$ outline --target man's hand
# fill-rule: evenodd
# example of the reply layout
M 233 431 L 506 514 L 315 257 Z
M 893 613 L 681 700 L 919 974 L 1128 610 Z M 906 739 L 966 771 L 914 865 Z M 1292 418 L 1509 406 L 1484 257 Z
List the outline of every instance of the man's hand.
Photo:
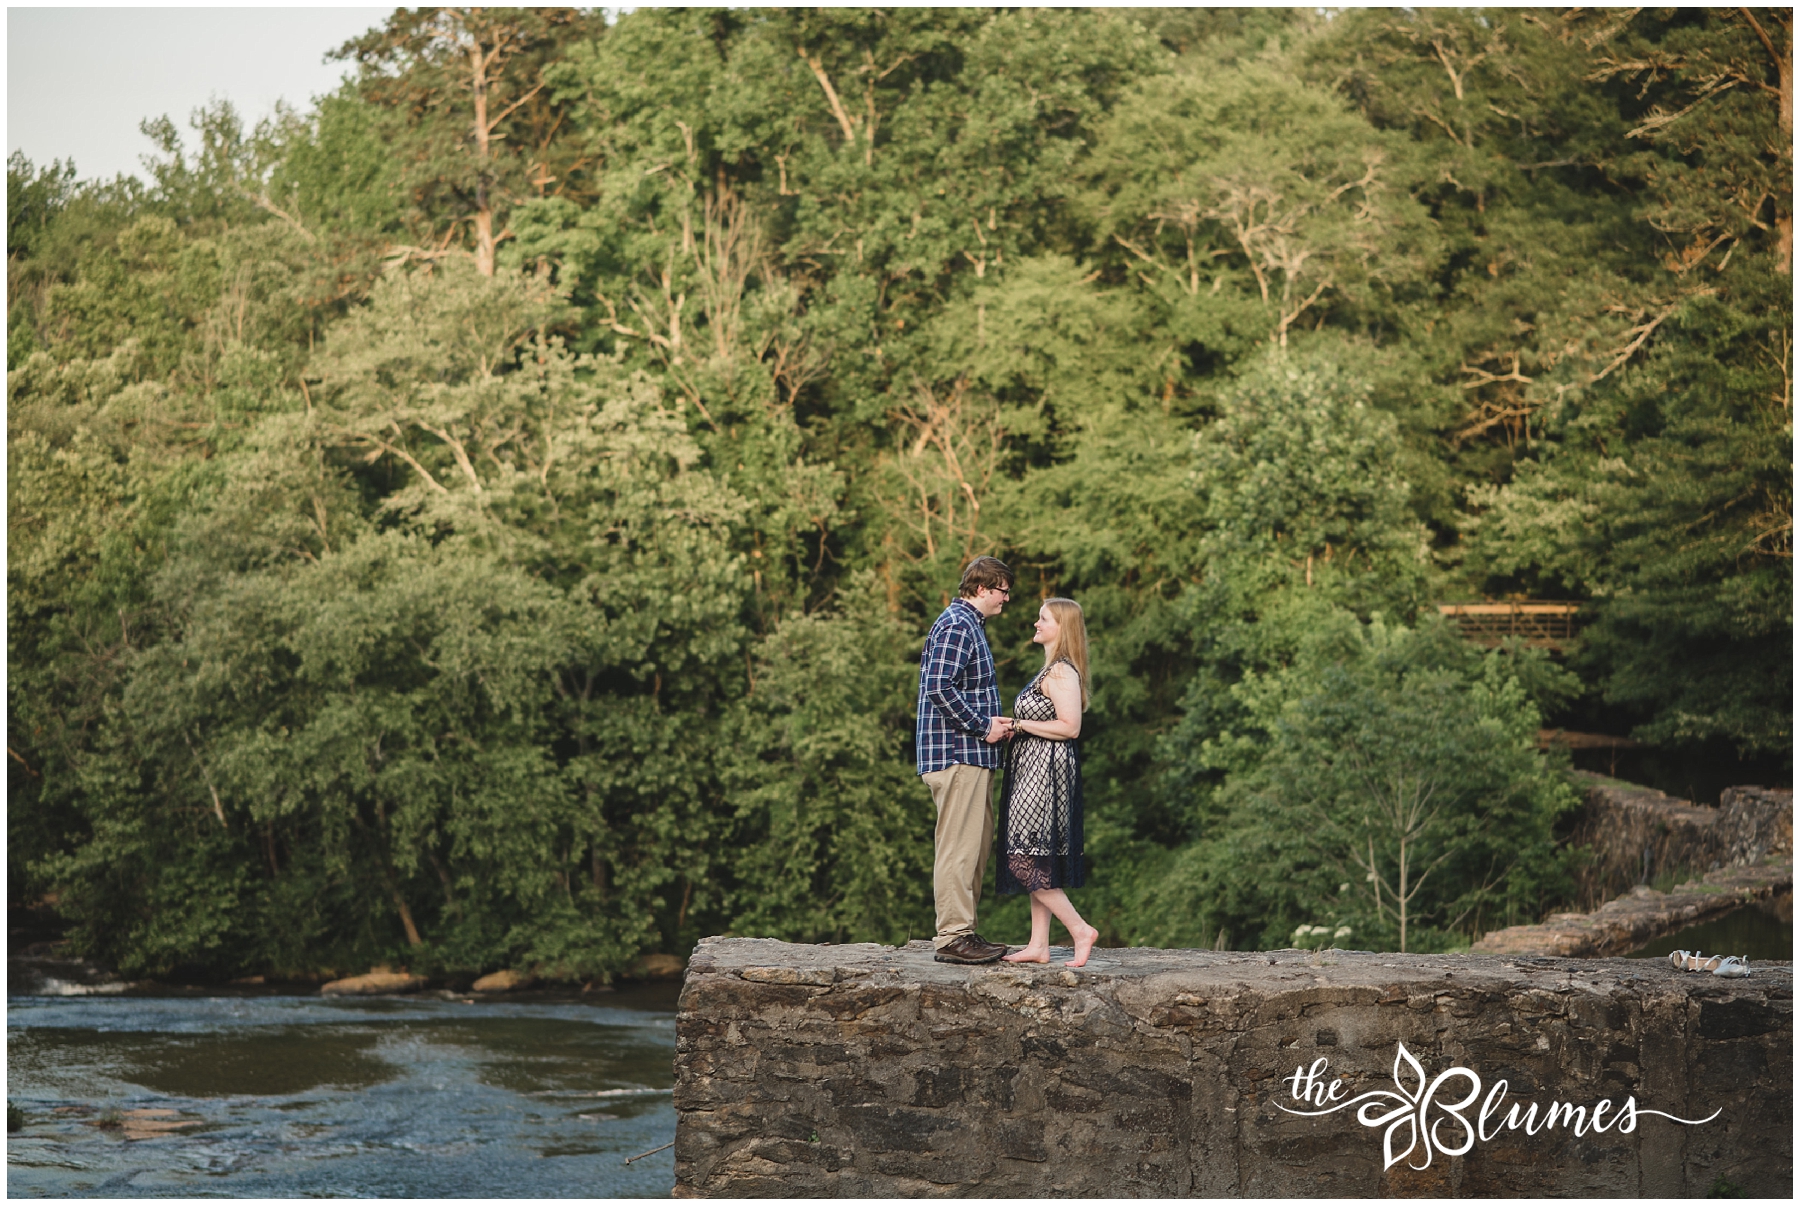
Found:
M 990 726 L 984 741 L 990 744 L 995 744 L 1011 735 L 1011 727 L 1010 722 L 1006 717 L 995 716 L 990 719 Z

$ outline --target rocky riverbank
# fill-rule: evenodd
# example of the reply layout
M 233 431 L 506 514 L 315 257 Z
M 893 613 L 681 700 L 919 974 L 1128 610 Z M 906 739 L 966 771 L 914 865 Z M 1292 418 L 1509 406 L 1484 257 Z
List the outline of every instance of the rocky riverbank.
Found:
M 1651 789 L 1583 773 L 1586 790 L 1583 813 L 1569 840 L 1593 854 L 1581 877 L 1579 895 L 1586 909 L 1553 914 L 1536 924 L 1515 926 L 1485 934 L 1471 949 L 1477 953 L 1600 957 L 1625 954 L 1655 940 L 1754 903 L 1791 922 L 1793 875 L 1792 790 L 1745 786 L 1724 789 L 1719 807 L 1696 805 Z M 1664 892 L 1649 885 L 1653 879 L 1687 879 Z
M 1791 921 L 1793 862 L 1791 856 L 1776 856 L 1757 866 L 1721 868 L 1664 893 L 1641 884 L 1590 913 L 1557 913 L 1538 924 L 1511 927 L 1486 934 L 1471 948 L 1473 953 L 1600 957 L 1626 954 L 1659 937 L 1726 914 L 1746 905 L 1762 905 Z
M 1568 841 L 1592 854 L 1591 860 L 1581 871 L 1577 887 L 1577 911 L 1589 911 L 1639 885 L 1696 879 L 1708 872 L 1736 866 L 1759 866 L 1772 856 L 1792 855 L 1792 790 L 1749 786 L 1727 787 L 1717 808 L 1676 798 L 1657 790 L 1585 772 L 1575 772 L 1584 793 L 1582 813 Z
M 469 974 L 429 976 L 381 965 L 357 975 L 343 976 L 333 973 L 242 976 L 225 982 L 129 980 L 105 965 L 74 956 L 65 942 L 36 943 L 8 956 L 9 994 L 41 996 L 109 995 L 132 992 L 227 990 L 295 994 L 317 992 L 325 996 L 361 996 L 406 994 L 430 990 L 488 996 L 529 991 L 597 993 L 613 992 L 613 985 L 603 980 L 565 980 L 528 971 L 507 969 L 477 977 Z M 618 979 L 624 983 L 672 982 L 682 978 L 687 961 L 675 955 L 654 954 L 642 957 Z

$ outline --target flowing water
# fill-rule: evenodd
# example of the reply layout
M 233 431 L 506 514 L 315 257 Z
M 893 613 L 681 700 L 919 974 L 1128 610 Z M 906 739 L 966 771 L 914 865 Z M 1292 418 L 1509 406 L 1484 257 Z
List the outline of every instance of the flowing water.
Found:
M 643 986 L 598 998 L 539 996 L 487 1001 L 449 994 L 353 999 L 274 995 L 134 995 L 50 980 L 50 990 L 81 994 L 8 998 L 7 1097 L 25 1116 L 24 1129 L 8 1134 L 8 1196 L 98 1196 L 667 1197 L 673 1186 L 672 1150 L 626 1164 L 624 1159 L 673 1140 L 674 985 Z

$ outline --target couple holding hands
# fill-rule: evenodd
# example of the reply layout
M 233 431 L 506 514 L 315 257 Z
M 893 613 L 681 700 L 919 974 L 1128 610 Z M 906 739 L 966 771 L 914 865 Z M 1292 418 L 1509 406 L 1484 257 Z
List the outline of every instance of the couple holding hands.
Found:
M 1086 630 L 1080 605 L 1063 597 L 1042 602 L 1033 640 L 1044 647 L 1044 666 L 1017 698 L 1012 718 L 1002 714 L 995 667 L 983 626 L 1010 601 L 1015 575 L 995 557 L 974 559 L 964 571 L 958 594 L 931 627 L 921 659 L 917 730 L 918 771 L 932 793 L 936 809 L 934 884 L 936 915 L 935 959 L 948 963 L 1049 962 L 1050 920 L 1053 914 L 1070 931 L 1075 955 L 1065 966 L 1084 966 L 1099 935 L 1079 914 L 1063 890 L 1083 884 L 1083 818 L 1077 741 L 1089 696 Z M 997 883 L 1000 894 L 1031 894 L 1031 941 L 1009 955 L 1007 945 L 987 942 L 974 929 L 988 855 L 998 831 Z M 997 820 L 988 805 L 993 770 L 1005 765 Z

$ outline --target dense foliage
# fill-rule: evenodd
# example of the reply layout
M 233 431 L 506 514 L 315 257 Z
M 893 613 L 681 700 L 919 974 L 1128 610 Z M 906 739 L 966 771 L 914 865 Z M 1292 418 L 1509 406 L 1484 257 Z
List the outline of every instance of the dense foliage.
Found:
M 1299 925 L 1351 929 L 1351 944 L 1443 948 L 1557 904 L 1571 858 L 1553 829 L 1575 796 L 1534 738 L 1541 721 L 1600 715 L 1664 746 L 1790 751 L 1791 42 L 1786 10 L 1357 11 L 635 10 L 610 23 L 586 11 L 415 9 L 344 47 L 345 87 L 248 132 L 225 104 L 195 114 L 193 139 L 155 120 L 148 181 L 79 182 L 72 166 L 9 160 L 9 862 L 15 897 L 54 896 L 81 948 L 133 972 L 354 970 L 383 959 L 454 972 L 526 963 L 563 976 L 605 975 L 711 932 L 893 941 L 930 932 L 930 804 L 910 765 L 918 642 L 970 555 L 996 552 L 1021 572 L 1021 599 L 989 632 L 1013 689 L 1033 671 L 1029 600 L 1053 592 L 1083 601 L 1094 642 L 1095 705 L 1084 738 L 1094 875 L 1084 903 L 1114 941 L 1280 946 Z M 1468 647 L 1436 619 L 1432 601 L 1512 595 L 1576 599 L 1594 619 L 1566 668 L 1537 653 Z M 1017 900 L 984 923 L 993 937 L 1023 936 Z

